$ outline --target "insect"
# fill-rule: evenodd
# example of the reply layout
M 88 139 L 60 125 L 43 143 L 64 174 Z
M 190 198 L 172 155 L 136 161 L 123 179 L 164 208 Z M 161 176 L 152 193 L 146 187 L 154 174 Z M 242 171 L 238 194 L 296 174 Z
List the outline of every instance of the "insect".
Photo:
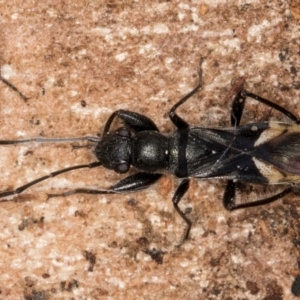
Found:
M 174 208 L 187 225 L 182 242 L 188 238 L 192 223 L 179 206 L 180 201 L 188 189 L 192 176 L 199 180 L 216 179 L 226 179 L 227 183 L 223 198 L 223 203 L 226 209 L 231 210 L 255 206 L 272 202 L 291 192 L 298 192 L 298 184 L 300 176 L 300 157 L 299 153 L 300 137 L 299 119 L 284 108 L 266 99 L 251 93 L 244 89 L 245 79 L 241 78 L 239 82 L 232 88 L 228 96 L 233 98 L 231 113 L 231 128 L 221 128 L 193 127 L 176 113 L 176 110 L 202 88 L 202 70 L 200 66 L 198 74 L 198 85 L 173 106 L 169 113 L 169 118 L 176 127 L 175 131 L 168 135 L 160 133 L 154 122 L 144 115 L 126 110 L 116 110 L 107 120 L 101 138 L 95 137 L 86 137 L 67 139 L 46 139 L 40 138 L 24 140 L 0 140 L 0 144 L 5 145 L 32 142 L 54 142 L 86 140 L 95 144 L 93 152 L 98 160 L 89 164 L 78 165 L 59 170 L 25 184 L 11 191 L 4 191 L 0 193 L 0 198 L 22 193 L 26 189 L 42 181 L 73 170 L 84 168 L 93 168 L 101 166 L 121 174 L 127 173 L 132 166 L 136 169 L 136 173 L 129 175 L 107 189 L 99 189 L 79 188 L 59 194 L 48 194 L 49 197 L 66 196 L 77 193 L 96 194 L 111 194 L 131 192 L 147 188 L 155 183 L 167 172 L 179 178 L 180 182 L 172 199 Z M 292 123 L 263 122 L 240 125 L 245 103 L 247 96 L 276 110 L 290 118 Z M 263 199 L 242 196 L 247 184 L 254 184 L 262 187 L 269 196 Z M 124 125 L 115 130 L 111 129 L 113 122 L 118 117 Z

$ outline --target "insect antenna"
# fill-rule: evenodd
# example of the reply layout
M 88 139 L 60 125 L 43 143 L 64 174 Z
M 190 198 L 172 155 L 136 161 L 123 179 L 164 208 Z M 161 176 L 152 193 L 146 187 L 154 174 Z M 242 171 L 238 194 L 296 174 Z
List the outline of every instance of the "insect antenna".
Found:
M 61 143 L 70 142 L 87 141 L 95 143 L 97 143 L 101 141 L 101 138 L 93 136 L 83 136 L 85 137 L 65 138 L 37 138 L 18 140 L 0 140 L 0 145 L 10 145 L 19 144 L 36 142 L 37 143 Z M 73 148 L 77 148 L 76 146 Z

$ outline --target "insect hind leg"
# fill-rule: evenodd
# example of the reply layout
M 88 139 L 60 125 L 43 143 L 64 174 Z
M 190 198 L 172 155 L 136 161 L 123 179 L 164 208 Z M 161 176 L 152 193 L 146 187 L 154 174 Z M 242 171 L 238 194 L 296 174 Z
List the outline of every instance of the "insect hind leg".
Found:
M 223 205 L 226 209 L 230 211 L 240 209 L 254 207 L 263 205 L 271 203 L 277 200 L 282 198 L 288 194 L 294 191 L 292 187 L 287 188 L 278 193 L 266 198 L 260 199 L 258 199 L 254 201 L 236 204 L 236 190 L 238 183 L 233 182 L 229 181 L 225 190 L 224 196 L 223 199 Z
M 243 90 L 242 94 L 243 94 L 244 97 L 249 97 L 270 107 L 276 110 L 285 115 L 297 124 L 300 124 L 300 119 L 298 118 L 292 113 L 283 107 L 267 99 L 252 93 L 247 91 L 248 90 Z

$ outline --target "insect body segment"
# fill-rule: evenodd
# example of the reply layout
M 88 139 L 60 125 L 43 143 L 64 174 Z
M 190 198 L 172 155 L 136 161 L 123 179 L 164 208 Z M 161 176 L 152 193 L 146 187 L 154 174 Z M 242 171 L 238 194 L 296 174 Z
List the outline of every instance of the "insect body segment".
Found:
M 194 177 L 199 180 L 216 179 L 223 179 L 228 181 L 223 198 L 223 203 L 226 209 L 230 210 L 255 206 L 272 202 L 292 192 L 298 193 L 300 174 L 300 157 L 299 153 L 300 139 L 300 132 L 299 119 L 284 108 L 268 100 L 244 90 L 244 77 L 237 81 L 228 94 L 227 98 L 234 96 L 230 118 L 230 128 L 221 128 L 193 127 L 176 113 L 177 109 L 191 97 L 198 92 L 202 85 L 202 71 L 200 67 L 199 76 L 199 82 L 195 88 L 172 107 L 169 113 L 170 119 L 177 129 L 169 135 L 160 133 L 154 122 L 144 115 L 126 110 L 117 110 L 108 118 L 101 138 L 93 137 L 85 137 L 73 139 L 43 139 L 0 141 L 0 144 L 13 144 L 31 142 L 70 142 L 76 140 L 85 140 L 95 144 L 93 152 L 98 161 L 89 164 L 73 166 L 57 171 L 28 183 L 14 190 L 0 193 L 0 198 L 20 193 L 37 183 L 73 170 L 83 168 L 93 168 L 101 166 L 122 174 L 127 173 L 131 167 L 135 167 L 136 173 L 129 175 L 107 189 L 99 189 L 79 188 L 60 194 L 49 194 L 48 197 L 65 196 L 77 193 L 98 194 L 110 194 L 132 192 L 147 188 L 155 183 L 167 172 L 175 176 L 181 180 L 174 194 L 172 201 L 175 209 L 187 225 L 183 241 L 188 238 L 192 223 L 180 208 L 179 203 L 189 187 L 190 179 Z M 294 124 L 268 122 L 240 125 L 247 96 L 270 107 L 289 117 Z M 111 130 L 112 124 L 115 118 L 119 118 L 123 125 L 116 130 Z M 257 186 L 266 197 L 261 198 L 253 192 L 252 185 Z

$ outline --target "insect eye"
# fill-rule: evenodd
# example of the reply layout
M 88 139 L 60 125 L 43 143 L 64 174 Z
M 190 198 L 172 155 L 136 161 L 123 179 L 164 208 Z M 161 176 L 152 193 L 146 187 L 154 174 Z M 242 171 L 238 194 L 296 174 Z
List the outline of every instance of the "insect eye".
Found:
M 116 130 L 116 134 L 118 134 L 120 136 L 126 137 L 130 137 L 130 132 L 127 128 L 123 127 L 120 128 Z
M 122 164 L 118 164 L 115 168 L 115 172 L 119 173 L 123 174 L 121 173 L 126 173 L 129 169 L 129 164 L 127 163 L 120 163 Z

